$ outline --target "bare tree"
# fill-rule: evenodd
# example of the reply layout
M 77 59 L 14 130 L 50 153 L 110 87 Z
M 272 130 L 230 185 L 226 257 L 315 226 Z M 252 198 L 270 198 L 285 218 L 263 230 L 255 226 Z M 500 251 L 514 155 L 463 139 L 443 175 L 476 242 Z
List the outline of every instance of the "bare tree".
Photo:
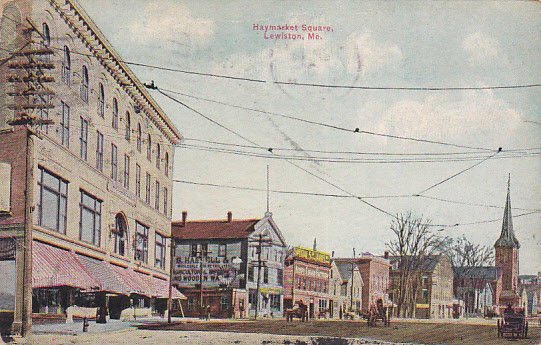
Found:
M 401 317 L 415 317 L 415 306 L 420 287 L 421 271 L 426 258 L 440 251 L 442 243 L 441 237 L 434 233 L 430 224 L 430 220 L 425 219 L 421 216 L 417 217 L 410 212 L 398 214 L 391 224 L 390 229 L 394 232 L 395 238 L 387 243 L 390 254 L 397 257 L 398 263 L 398 277 L 395 278 L 394 284 L 396 289 L 393 302 L 397 304 L 397 314 Z
M 475 244 L 468 239 L 464 236 L 455 239 L 449 238 L 445 238 L 445 246 L 453 265 L 455 280 L 455 294 L 459 295 L 472 312 L 472 306 L 479 306 L 479 301 L 470 300 L 476 296 L 475 291 L 483 288 L 487 282 L 487 277 L 483 276 L 480 271 L 480 267 L 485 267 L 493 264 L 494 260 L 494 252 L 492 247 L 488 245 Z

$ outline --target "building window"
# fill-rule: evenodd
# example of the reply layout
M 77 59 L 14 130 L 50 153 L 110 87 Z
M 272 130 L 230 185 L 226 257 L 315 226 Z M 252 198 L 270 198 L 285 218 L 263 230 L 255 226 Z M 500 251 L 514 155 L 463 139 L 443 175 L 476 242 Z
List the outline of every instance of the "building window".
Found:
M 165 175 L 168 176 L 169 176 L 169 155 L 167 151 L 165 154 L 165 160 L 164 165 Z
M 113 98 L 113 109 L 112 126 L 113 128 L 118 130 L 118 119 L 119 121 L 118 114 L 118 103 L 116 98 Z
M 142 131 L 141 126 L 138 122 L 137 127 L 137 149 L 140 153 L 142 149 Z
M 281 268 L 277 269 L 277 285 L 282 286 L 283 284 L 283 269 L 279 269 Z
M 249 292 L 249 302 L 251 305 L 251 309 L 255 309 L 256 308 L 257 300 L 257 291 L 252 289 L 250 289 Z
M 80 158 L 86 161 L 87 159 L 88 137 L 88 120 L 87 120 L 82 117 L 80 119 L 80 127 L 81 125 L 80 132 Z
M 221 296 L 220 301 L 220 310 L 223 311 L 227 311 L 229 308 L 229 298 L 226 296 Z
M 117 147 L 115 144 L 111 144 L 111 178 L 115 181 L 119 180 L 118 179 L 118 152 Z
M 99 83 L 98 100 L 97 107 L 97 111 L 99 116 L 104 117 L 105 111 L 105 102 L 104 87 L 102 83 Z
M 156 237 L 155 258 L 155 266 L 164 269 L 165 267 L 166 238 L 160 234 L 156 233 Z
M 43 23 L 42 26 L 42 36 L 43 40 L 42 43 L 42 47 L 47 48 L 51 47 L 50 46 L 51 39 L 49 26 L 45 23 Z M 48 54 L 44 54 L 40 60 L 46 63 L 50 63 L 50 57 Z
M 141 196 L 141 168 L 139 164 L 136 164 L 136 196 L 140 198 Z
M 48 107 L 50 102 L 50 96 L 48 95 L 37 95 L 33 103 L 37 105 L 36 111 L 39 118 L 39 119 L 44 120 L 48 120 L 49 118 L 49 111 Z M 49 133 L 48 126 L 49 128 L 48 124 L 41 124 L 39 128 L 42 132 Z
M 60 130 L 61 144 L 67 147 L 69 147 L 69 138 L 70 116 L 70 108 L 66 103 L 62 101 L 61 104 L 62 112 L 60 122 Z
M 101 228 L 101 207 L 102 201 L 89 194 L 82 190 L 81 189 L 80 210 L 80 240 L 99 246 L 100 242 Z
M 69 86 L 70 86 L 71 63 L 70 51 L 68 47 L 64 45 L 64 52 L 62 64 L 62 81 Z
M 136 230 L 135 259 L 147 263 L 148 259 L 148 238 L 149 228 L 141 223 L 137 222 L 136 225 Z
M 208 255 L 208 244 L 204 243 L 206 244 L 201 244 L 200 247 L 200 254 L 202 258 L 206 258 Z
M 130 171 L 130 157 L 126 154 L 125 153 L 124 160 L 124 174 L 123 185 L 125 189 L 129 189 Z
M 422 297 L 423 301 L 427 301 L 429 296 L 429 294 L 428 289 L 422 289 Z
M 191 257 L 198 257 L 198 245 L 196 244 L 191 244 Z
M 151 178 L 149 173 L 146 173 L 146 189 L 145 202 L 150 205 L 151 199 L 151 187 L 150 182 L 151 184 Z
M 225 244 L 219 244 L 218 247 L 218 257 L 226 257 L 227 245 Z
M 60 178 L 47 171 L 41 167 L 39 167 L 39 173 L 37 203 L 37 209 L 38 225 L 39 225 L 45 228 L 64 233 L 66 232 L 67 210 L 67 181 Z
M 270 308 L 273 310 L 278 310 L 278 312 L 281 308 L 280 297 L 280 295 L 276 294 L 271 294 L 269 295 L 270 303 Z
M 129 141 L 131 137 L 131 120 L 130 113 L 128 112 L 126 112 L 125 117 L 125 139 Z
M 269 269 L 268 267 L 264 267 L 263 283 L 268 284 L 269 280 Z
M 255 267 L 253 266 L 249 266 L 248 269 L 248 281 L 250 282 L 254 282 L 254 277 L 255 273 L 254 275 Z
M 151 136 L 152 135 L 148 134 L 147 139 L 147 160 L 151 161 L 152 147 L 152 141 Z
M 156 210 L 159 210 L 160 202 L 161 201 L 160 196 L 160 185 L 159 181 L 156 180 L 155 185 L 155 204 L 154 206 Z
M 103 134 L 98 131 L 97 132 L 96 155 L 96 167 L 99 171 L 103 171 L 104 150 L 104 138 Z
M 167 216 L 169 212 L 168 209 L 168 190 L 165 186 L 163 191 L 164 199 L 164 208 L 163 213 Z
M 159 169 L 160 169 L 161 152 L 161 147 L 159 143 L 158 143 L 156 147 L 156 168 Z
M 115 218 L 115 228 L 113 232 L 114 240 L 114 252 L 120 255 L 124 256 L 125 254 L 127 234 L 127 224 L 123 215 L 118 213 Z
M 89 80 L 88 74 L 88 70 L 86 66 L 82 66 L 82 81 L 80 89 L 80 96 L 83 101 L 87 103 L 88 103 Z

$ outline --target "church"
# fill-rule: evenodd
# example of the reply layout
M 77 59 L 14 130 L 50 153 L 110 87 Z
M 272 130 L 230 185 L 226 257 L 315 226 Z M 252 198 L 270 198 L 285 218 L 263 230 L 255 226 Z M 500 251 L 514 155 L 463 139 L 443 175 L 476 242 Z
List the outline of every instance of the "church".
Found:
M 459 267 L 455 269 L 455 293 L 457 297 L 463 300 L 466 314 L 479 316 L 496 314 L 500 314 L 509 305 L 516 307 L 523 307 L 525 303 L 522 303 L 519 282 L 519 251 L 520 245 L 515 235 L 513 227 L 510 191 L 510 180 L 509 178 L 507 194 L 500 236 L 494 244 L 495 254 L 495 266 Z

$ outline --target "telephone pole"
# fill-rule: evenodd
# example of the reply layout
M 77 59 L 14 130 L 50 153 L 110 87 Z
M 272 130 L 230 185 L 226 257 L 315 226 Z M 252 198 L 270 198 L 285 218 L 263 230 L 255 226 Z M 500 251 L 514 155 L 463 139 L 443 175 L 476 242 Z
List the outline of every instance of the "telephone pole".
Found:
M 351 310 L 353 310 L 353 301 L 354 283 L 354 274 L 355 256 L 355 248 L 353 248 L 353 258 L 351 266 L 351 285 L 350 300 Z
M 258 267 L 258 270 L 256 286 L 256 302 L 255 315 L 255 319 L 257 319 L 259 311 L 260 302 L 261 274 L 261 268 L 266 266 L 265 262 L 263 261 L 261 256 L 262 254 L 262 250 L 264 247 L 268 247 L 272 245 L 272 239 L 264 236 L 266 235 L 260 233 L 257 239 L 250 241 L 257 243 L 256 251 L 257 255 L 257 263 L 255 267 Z

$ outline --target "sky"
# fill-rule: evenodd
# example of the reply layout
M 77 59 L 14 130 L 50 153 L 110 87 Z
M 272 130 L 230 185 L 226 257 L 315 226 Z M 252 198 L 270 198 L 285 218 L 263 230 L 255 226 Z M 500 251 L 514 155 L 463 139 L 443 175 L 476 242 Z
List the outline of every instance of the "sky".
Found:
M 492 246 L 500 234 L 509 173 L 516 236 L 520 243 L 520 274 L 533 274 L 541 270 L 541 212 L 530 213 L 541 208 L 541 159 L 541 87 L 506 89 L 420 91 L 335 88 L 279 84 L 275 81 L 314 84 L 383 87 L 475 87 L 537 84 L 541 83 L 541 3 L 534 1 L 302 1 L 294 2 L 274 1 L 78 0 L 124 60 L 198 72 L 264 80 L 268 82 L 261 83 L 172 72 L 137 66 L 130 66 L 143 82 L 154 80 L 159 88 L 176 92 L 168 94 L 232 131 L 228 131 L 153 90 L 153 96 L 186 139 L 175 151 L 174 176 L 176 180 L 265 189 L 268 164 L 271 190 L 363 196 L 408 195 L 404 197 L 363 198 L 379 210 L 355 198 L 270 193 L 270 211 L 289 244 L 310 246 L 317 237 L 318 248 L 342 256 L 366 252 L 381 255 L 394 234 L 390 231 L 391 214 L 410 211 L 437 225 L 461 224 L 453 227 L 433 227 L 445 236 L 466 236 L 470 241 Z M 266 210 L 266 193 L 178 183 L 173 184 L 173 219 L 178 219 L 186 209 L 189 219 L 222 219 L 232 210 L 234 218 L 261 218 Z M 487 159 L 493 152 L 355 133 L 354 129 L 429 140 L 503 152 Z M 395 162 L 412 156 L 388 156 L 381 153 L 424 153 L 423 157 L 472 157 L 469 161 Z M 254 25 L 298 25 L 298 31 L 254 30 Z M 309 39 L 302 25 L 328 26 L 328 31 L 319 32 L 320 39 Z M 205 150 L 200 146 L 225 148 L 274 158 L 257 157 Z M 192 139 L 273 148 L 274 156 L 263 149 L 206 143 Z M 288 119 L 276 113 L 352 130 L 346 131 Z M 270 34 L 296 33 L 305 39 L 272 39 Z M 423 197 L 412 196 L 479 162 L 478 165 L 422 193 Z M 278 159 L 280 155 L 302 157 L 303 161 Z M 312 158 L 331 157 L 333 162 L 316 161 Z M 344 152 L 379 153 L 367 156 Z M 343 162 L 344 158 L 355 158 L 356 162 Z M 229 105 L 265 111 L 256 112 Z

